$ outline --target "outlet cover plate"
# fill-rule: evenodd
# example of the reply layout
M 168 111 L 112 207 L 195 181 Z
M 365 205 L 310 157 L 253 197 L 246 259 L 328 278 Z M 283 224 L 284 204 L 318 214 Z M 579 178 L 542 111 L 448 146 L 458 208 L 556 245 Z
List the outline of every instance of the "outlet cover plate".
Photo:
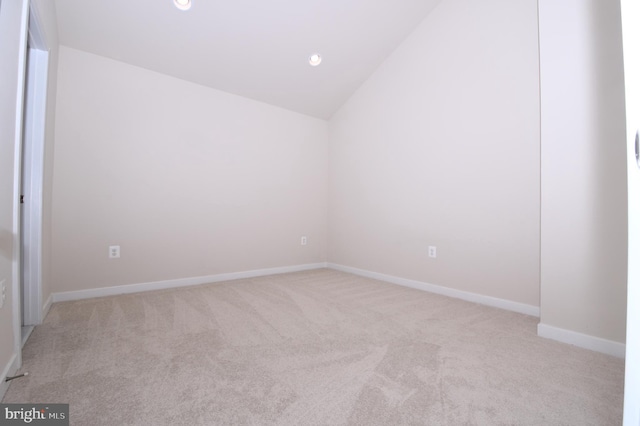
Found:
M 113 246 L 109 246 L 109 258 L 120 258 L 120 247 L 119 245 L 115 245 Z

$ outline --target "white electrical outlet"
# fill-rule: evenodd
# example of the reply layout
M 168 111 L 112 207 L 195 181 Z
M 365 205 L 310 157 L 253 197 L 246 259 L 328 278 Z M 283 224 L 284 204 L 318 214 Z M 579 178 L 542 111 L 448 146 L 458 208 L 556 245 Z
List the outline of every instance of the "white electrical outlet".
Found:
M 437 258 L 437 250 L 436 246 L 429 246 L 428 249 L 428 254 L 430 258 Z
M 2 308 L 6 299 L 6 280 L 1 280 L 0 283 L 0 308 Z
M 116 245 L 112 246 L 109 246 L 109 258 L 120 258 L 120 246 Z
M 308 239 L 307 241 L 307 236 L 302 236 L 301 239 L 301 245 L 307 245 Z

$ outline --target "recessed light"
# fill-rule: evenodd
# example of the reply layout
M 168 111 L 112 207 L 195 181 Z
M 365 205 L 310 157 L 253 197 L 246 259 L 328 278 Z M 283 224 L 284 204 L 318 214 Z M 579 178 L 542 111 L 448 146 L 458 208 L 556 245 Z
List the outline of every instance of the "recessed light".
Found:
M 191 5 L 191 0 L 173 0 L 176 7 L 181 10 L 185 11 L 190 9 Z
M 317 66 L 321 63 L 322 59 L 322 57 L 317 53 L 313 53 L 309 58 L 309 64 L 312 66 Z

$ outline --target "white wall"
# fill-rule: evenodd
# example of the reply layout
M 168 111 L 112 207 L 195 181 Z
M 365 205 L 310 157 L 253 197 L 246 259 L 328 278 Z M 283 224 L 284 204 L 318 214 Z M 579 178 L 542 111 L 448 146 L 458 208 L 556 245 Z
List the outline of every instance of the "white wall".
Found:
M 4 379 L 20 362 L 19 353 L 15 345 L 17 341 L 14 332 L 19 317 L 15 303 L 17 295 L 13 288 L 18 286 L 15 279 L 17 267 L 15 252 L 17 241 L 14 225 L 14 211 L 16 200 L 14 189 L 16 182 L 14 164 L 16 138 L 21 132 L 16 128 L 17 104 L 18 94 L 21 93 L 23 73 L 19 71 L 24 59 L 26 44 L 27 15 L 25 11 L 25 0 L 3 0 L 0 9 L 0 281 L 5 281 L 7 291 L 4 305 L 0 310 L 0 399 L 7 387 Z
M 539 108 L 537 14 L 536 1 L 493 0 L 480 2 L 473 0 L 444 0 L 341 109 L 330 120 L 330 158 L 329 261 L 335 263 L 535 306 L 539 306 Z M 428 245 L 437 245 L 438 259 L 427 258 Z
M 627 242 L 627 223 L 624 86 L 619 2 L 604 2 L 597 0 L 539 0 L 540 15 L 542 187 L 541 216 L 541 325 L 576 332 L 623 344 L 625 337 Z
M 53 291 L 61 292 L 321 262 L 326 260 L 327 176 L 327 123 L 323 121 L 62 46 L 60 50 L 56 120 L 56 139 L 53 193 Z M 108 245 L 120 245 L 122 258 L 108 259 Z M 303 248 L 300 244 L 301 235 L 307 235 L 310 243 Z

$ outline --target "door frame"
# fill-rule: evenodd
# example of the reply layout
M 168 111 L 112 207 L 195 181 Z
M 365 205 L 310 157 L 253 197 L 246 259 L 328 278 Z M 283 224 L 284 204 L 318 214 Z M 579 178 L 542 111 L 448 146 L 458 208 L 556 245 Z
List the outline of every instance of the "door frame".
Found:
M 640 31 L 637 20 L 640 16 L 640 0 L 621 0 L 621 9 L 623 44 L 625 76 L 625 91 L 627 134 L 628 211 L 628 271 L 627 294 L 627 324 L 625 369 L 624 414 L 623 425 L 628 426 L 640 426 L 640 311 L 638 307 L 640 303 L 640 241 L 640 163 L 637 159 L 636 135 L 640 128 Z
M 29 19 L 24 118 L 22 155 L 20 176 L 22 181 L 21 186 L 25 201 L 22 207 L 21 243 L 22 247 L 21 271 L 22 275 L 22 325 L 31 327 L 42 323 L 43 317 L 42 290 L 42 247 L 44 164 L 48 78 L 49 70 L 49 52 L 35 6 L 32 4 L 30 8 Z
M 36 5 L 28 0 L 24 0 L 21 6 L 21 25 L 22 31 L 19 41 L 20 58 L 18 64 L 18 85 L 19 89 L 16 99 L 16 112 L 14 154 L 14 175 L 13 232 L 14 236 L 12 278 L 12 308 L 15 359 L 15 365 L 18 369 L 22 364 L 22 303 L 22 227 L 20 198 L 22 191 L 22 164 L 23 158 L 22 154 L 26 98 L 25 93 L 27 78 L 27 58 L 29 41 L 31 37 L 36 46 L 44 46 L 45 37 L 44 28 L 40 20 Z M 30 286 L 30 298 L 35 294 L 41 294 L 41 283 L 34 282 Z M 31 246 L 29 253 L 37 248 Z M 44 122 L 39 124 L 44 126 Z M 37 257 L 41 260 L 41 256 Z

